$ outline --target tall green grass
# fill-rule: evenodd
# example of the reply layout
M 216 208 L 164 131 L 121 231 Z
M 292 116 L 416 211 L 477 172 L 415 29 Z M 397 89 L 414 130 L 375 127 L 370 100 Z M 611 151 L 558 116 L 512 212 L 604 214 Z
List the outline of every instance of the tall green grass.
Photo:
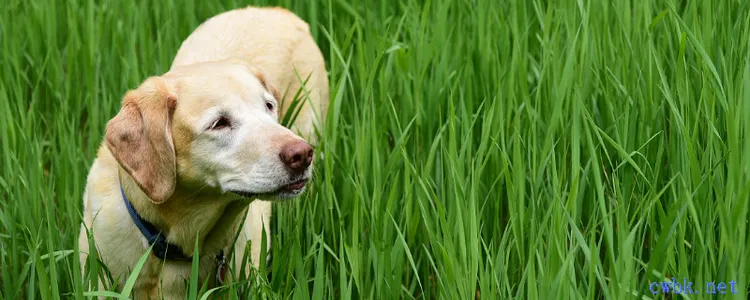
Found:
M 447 299 L 497 298 L 550 299 L 593 298 L 597 299 L 662 298 L 650 292 L 651 283 L 686 278 L 702 293 L 688 298 L 705 298 L 705 282 L 736 282 L 738 298 L 747 298 L 750 281 L 750 246 L 748 217 L 750 190 L 750 3 L 731 0 L 676 1 L 509 0 L 255 1 L 94 1 L 4 0 L 0 16 L 0 299 L 31 299 L 86 298 L 98 277 L 107 277 L 103 268 L 78 269 L 77 241 L 85 179 L 108 120 L 117 112 L 122 94 L 149 76 L 166 72 L 182 40 L 205 19 L 223 11 L 249 4 L 286 6 L 308 22 L 330 70 L 331 102 L 320 150 L 312 191 L 296 200 L 274 205 L 272 263 L 256 278 L 212 291 L 207 297 L 222 295 L 290 298 Z M 206 292 L 190 280 L 192 296 Z

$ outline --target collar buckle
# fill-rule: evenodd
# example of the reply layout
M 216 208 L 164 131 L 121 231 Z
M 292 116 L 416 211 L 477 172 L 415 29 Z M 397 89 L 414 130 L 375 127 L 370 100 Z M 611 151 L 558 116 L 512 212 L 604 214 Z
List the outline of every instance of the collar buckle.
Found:
M 219 284 L 223 284 L 224 282 L 227 269 L 227 258 L 224 254 L 224 253 L 223 249 L 217 254 L 216 258 L 217 262 L 216 277 L 216 279 Z

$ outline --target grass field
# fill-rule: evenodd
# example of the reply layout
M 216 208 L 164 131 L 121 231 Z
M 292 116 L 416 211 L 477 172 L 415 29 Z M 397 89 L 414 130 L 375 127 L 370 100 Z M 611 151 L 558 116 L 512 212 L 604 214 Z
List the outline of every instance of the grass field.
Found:
M 97 276 L 105 276 L 101 268 L 78 269 L 77 241 L 85 179 L 107 121 L 117 112 L 122 95 L 149 76 L 166 72 L 182 40 L 205 19 L 225 10 L 250 4 L 286 6 L 307 21 L 326 58 L 331 84 L 331 105 L 320 149 L 326 160 L 318 162 L 312 190 L 295 201 L 274 205 L 272 262 L 259 281 L 222 287 L 211 295 L 293 298 L 443 299 L 502 298 L 537 299 L 597 299 L 664 298 L 651 293 L 652 282 L 688 279 L 699 293 L 688 298 L 706 298 L 706 282 L 725 282 L 730 297 L 747 298 L 750 279 L 750 173 L 750 3 L 731 0 L 676 1 L 508 0 L 256 1 L 46 1 L 4 0 L 0 16 L 0 299 L 86 298 Z M 736 282 L 736 295 L 729 291 L 729 281 Z

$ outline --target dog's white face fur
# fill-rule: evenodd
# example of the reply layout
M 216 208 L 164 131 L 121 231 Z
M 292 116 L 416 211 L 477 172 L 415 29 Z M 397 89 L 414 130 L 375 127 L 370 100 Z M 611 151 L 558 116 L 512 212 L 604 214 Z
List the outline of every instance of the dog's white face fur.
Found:
M 146 127 L 143 131 L 150 137 L 150 144 L 157 149 L 150 153 L 117 144 L 118 140 L 127 139 L 126 135 L 135 135 L 131 129 L 117 129 L 133 125 L 133 116 L 128 125 L 120 125 L 115 117 L 108 128 L 108 139 L 110 147 L 117 158 L 154 202 L 164 201 L 175 188 L 191 190 L 203 193 L 209 192 L 228 200 L 259 197 L 268 200 L 277 200 L 296 196 L 304 191 L 305 183 L 312 171 L 311 165 L 303 170 L 291 171 L 279 157 L 285 146 L 305 141 L 278 123 L 279 105 L 275 96 L 276 92 L 265 80 L 260 73 L 255 73 L 242 64 L 226 61 L 205 63 L 176 68 L 162 76 L 149 79 L 131 96 L 126 96 L 121 113 L 126 110 L 129 101 L 136 102 Z M 138 168 L 144 168 L 137 158 L 129 158 L 128 151 L 136 151 L 143 155 L 158 155 L 155 172 L 138 177 Z M 149 134 L 163 122 L 166 145 L 158 149 L 162 133 Z M 173 173 L 159 171 L 173 166 Z M 173 162 L 164 162 L 164 155 L 168 161 L 171 154 Z M 172 183 L 162 178 L 174 178 Z
M 301 193 L 305 188 L 286 188 L 293 183 L 308 179 L 312 168 L 308 167 L 303 173 L 294 174 L 287 169 L 279 156 L 282 147 L 291 142 L 302 139 L 278 123 L 279 105 L 267 86 L 245 67 L 240 65 L 213 63 L 217 74 L 205 74 L 206 67 L 196 74 L 189 70 L 177 79 L 181 88 L 174 116 L 174 130 L 193 136 L 189 147 L 181 147 L 185 153 L 177 153 L 177 168 L 178 176 L 184 184 L 201 185 L 216 188 L 223 193 L 255 194 L 269 200 L 293 197 Z

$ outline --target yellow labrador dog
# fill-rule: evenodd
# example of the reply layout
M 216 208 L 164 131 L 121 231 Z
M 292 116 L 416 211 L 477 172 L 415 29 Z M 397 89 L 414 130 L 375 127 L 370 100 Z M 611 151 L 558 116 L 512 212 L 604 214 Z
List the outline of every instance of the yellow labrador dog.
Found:
M 90 231 L 101 259 L 121 287 L 146 250 L 153 245 L 153 250 L 138 277 L 134 290 L 134 298 L 184 298 L 186 281 L 190 278 L 192 258 L 197 237 L 200 262 L 200 282 L 224 279 L 227 267 L 224 260 L 234 247 L 237 254 L 232 262 L 238 270 L 246 244 L 251 243 L 251 258 L 254 265 L 259 264 L 261 238 L 264 228 L 268 235 L 272 204 L 263 200 L 289 199 L 303 192 L 312 172 L 313 148 L 305 140 L 316 144 L 315 129 L 321 129 L 328 103 L 328 81 L 323 56 L 312 38 L 307 23 L 285 9 L 248 7 L 223 13 L 206 21 L 184 41 L 169 71 L 165 74 L 146 79 L 139 87 L 123 96 L 121 111 L 107 123 L 105 140 L 90 171 L 84 196 L 84 220 L 79 237 L 82 264 L 86 262 Z M 285 114 L 298 90 L 305 100 L 291 131 L 279 124 L 279 118 Z

